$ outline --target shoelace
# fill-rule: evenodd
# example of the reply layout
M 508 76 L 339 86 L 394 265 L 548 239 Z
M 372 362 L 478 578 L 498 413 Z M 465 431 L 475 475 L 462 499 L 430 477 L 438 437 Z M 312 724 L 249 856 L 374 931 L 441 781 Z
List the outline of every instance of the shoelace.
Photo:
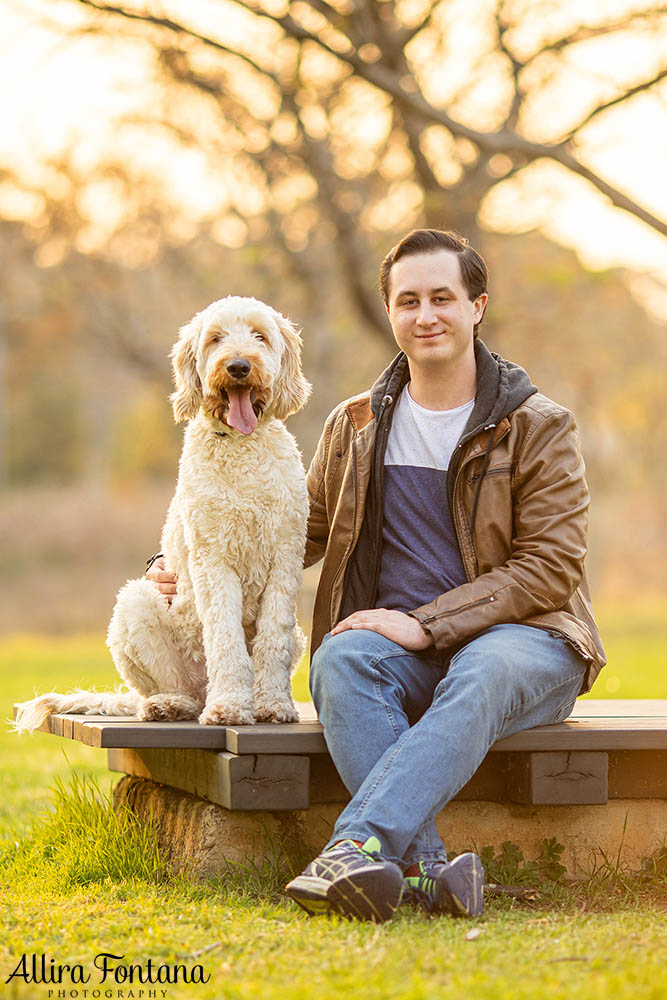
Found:
M 343 851 L 355 850 L 367 857 L 371 860 L 380 862 L 387 861 L 394 863 L 402 870 L 404 866 L 404 861 L 400 858 L 382 853 L 376 850 L 368 850 L 363 847 L 359 847 L 351 841 L 343 841 L 333 849 L 335 850 L 341 849 Z M 344 844 L 351 844 L 346 848 Z

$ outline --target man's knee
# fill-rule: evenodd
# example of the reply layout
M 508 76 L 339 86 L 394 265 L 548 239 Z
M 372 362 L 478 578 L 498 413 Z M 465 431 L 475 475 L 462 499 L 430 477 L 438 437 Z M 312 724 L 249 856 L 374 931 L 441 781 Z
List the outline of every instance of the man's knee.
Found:
M 327 634 L 312 657 L 310 671 L 310 690 L 316 704 L 323 694 L 333 687 L 350 686 L 355 677 L 365 676 L 370 669 L 370 665 L 381 657 L 384 647 L 391 642 L 377 633 L 362 629 L 350 629 L 335 635 Z

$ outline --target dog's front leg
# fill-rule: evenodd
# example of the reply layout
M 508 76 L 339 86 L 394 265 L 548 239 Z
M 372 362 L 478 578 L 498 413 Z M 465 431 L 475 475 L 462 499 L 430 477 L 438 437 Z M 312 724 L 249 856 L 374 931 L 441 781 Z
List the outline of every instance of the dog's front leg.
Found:
M 253 667 L 246 646 L 242 622 L 242 590 L 238 575 L 229 567 L 215 564 L 216 555 L 200 551 L 190 558 L 190 571 L 193 583 L 197 611 L 203 627 L 203 638 L 207 668 L 207 686 L 205 707 L 199 718 L 200 724 L 213 725 L 249 724 L 254 721 L 253 708 Z
M 254 672 L 254 695 L 255 717 L 257 721 L 278 722 L 297 722 L 299 717 L 292 700 L 290 680 L 293 667 L 298 663 L 303 653 L 305 641 L 296 623 L 296 598 L 301 581 L 303 557 L 301 548 L 297 550 L 293 545 L 276 551 L 275 557 L 263 595 L 260 610 L 256 624 L 256 634 L 252 649 Z

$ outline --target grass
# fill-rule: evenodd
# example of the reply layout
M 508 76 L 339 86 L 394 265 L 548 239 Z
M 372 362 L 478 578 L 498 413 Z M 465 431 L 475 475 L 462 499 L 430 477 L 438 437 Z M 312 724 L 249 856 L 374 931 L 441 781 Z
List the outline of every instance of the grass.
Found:
M 665 600 L 651 599 L 623 605 L 608 603 L 596 607 L 597 618 L 609 660 L 588 698 L 667 698 L 667 672 L 665 668 L 665 650 L 667 643 L 667 604 Z
M 0 883 L 3 887 L 4 932 L 0 944 L 0 967 L 4 980 L 16 967 L 22 954 L 44 954 L 58 962 L 80 965 L 97 978 L 93 957 L 103 952 L 125 957 L 118 964 L 186 965 L 191 976 L 198 964 L 209 982 L 169 986 L 169 998 L 301 998 L 329 1000 L 348 994 L 371 998 L 502 998 L 567 997 L 659 1000 L 666 985 L 664 915 L 653 893 L 643 893 L 641 879 L 621 890 L 617 879 L 600 885 L 596 909 L 591 909 L 586 887 L 566 887 L 551 843 L 541 855 L 540 870 L 554 878 L 549 900 L 519 904 L 510 899 L 491 900 L 484 916 L 474 921 L 432 920 L 409 909 L 384 926 L 350 924 L 335 916 L 311 920 L 279 895 L 289 872 L 286 854 L 276 851 L 262 872 L 254 866 L 232 866 L 227 876 L 211 882 L 195 882 L 182 875 L 170 876 L 152 841 L 151 829 L 139 829 L 130 814 L 116 814 L 106 796 L 97 794 L 92 782 L 75 777 L 69 787 L 59 785 L 51 812 L 17 848 L 5 850 L 0 860 Z M 521 880 L 531 867 L 506 848 L 495 860 L 499 872 Z M 17 998 L 46 997 L 44 987 L 13 979 L 7 995 Z M 667 857 L 658 878 L 667 886 Z
M 112 811 L 104 753 L 41 735 L 17 737 L 6 728 L 0 732 L 0 775 L 4 792 L 0 806 L 0 890 L 4 902 L 0 938 L 0 982 L 4 982 L 24 953 L 45 953 L 57 962 L 82 963 L 91 972 L 94 955 L 104 951 L 126 956 L 124 962 L 201 964 L 210 982 L 167 986 L 169 998 L 329 1000 L 348 994 L 376 1000 L 452 1000 L 469 996 L 491 1000 L 560 1000 L 577 995 L 580 1000 L 661 1000 L 667 993 L 667 949 L 663 926 L 667 893 L 667 850 L 652 860 L 638 876 L 613 858 L 600 857 L 588 882 L 572 887 L 562 877 L 557 844 L 546 842 L 538 859 L 523 859 L 511 844 L 484 858 L 494 879 L 541 890 L 521 901 L 505 897 L 490 900 L 483 918 L 473 921 L 435 920 L 407 911 L 383 927 L 350 924 L 336 917 L 310 920 L 280 895 L 289 862 L 277 848 L 265 867 L 236 866 L 216 882 L 197 882 L 171 872 L 156 848 L 150 828 L 138 829 L 131 816 Z M 115 685 L 112 664 L 99 635 L 54 640 L 23 636 L 0 641 L 0 688 L 5 717 L 13 702 L 56 687 Z M 619 679 L 613 691 L 604 690 L 604 672 L 593 697 L 667 697 L 663 663 L 666 634 L 664 609 L 601 609 L 609 658 L 608 677 Z M 7 998 L 48 1000 L 48 986 L 13 980 L 3 988 Z M 295 677 L 295 697 L 308 697 L 303 669 Z M 471 928 L 482 933 L 469 940 Z

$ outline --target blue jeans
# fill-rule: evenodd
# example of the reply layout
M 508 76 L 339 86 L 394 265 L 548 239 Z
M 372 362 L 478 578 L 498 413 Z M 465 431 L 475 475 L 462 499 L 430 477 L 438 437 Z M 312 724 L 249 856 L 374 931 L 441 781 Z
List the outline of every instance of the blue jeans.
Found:
M 411 652 L 375 632 L 358 629 L 326 637 L 312 659 L 310 686 L 331 757 L 352 798 L 339 817 L 328 846 L 346 837 L 363 842 L 372 836 L 379 838 L 383 853 L 403 858 L 408 865 L 419 859 L 447 859 L 445 848 L 435 826 L 435 817 L 471 778 L 496 740 L 532 726 L 562 721 L 570 714 L 583 680 L 586 663 L 566 641 L 534 627 L 512 624 L 495 626 L 483 632 L 449 658 L 433 648 L 420 653 Z

